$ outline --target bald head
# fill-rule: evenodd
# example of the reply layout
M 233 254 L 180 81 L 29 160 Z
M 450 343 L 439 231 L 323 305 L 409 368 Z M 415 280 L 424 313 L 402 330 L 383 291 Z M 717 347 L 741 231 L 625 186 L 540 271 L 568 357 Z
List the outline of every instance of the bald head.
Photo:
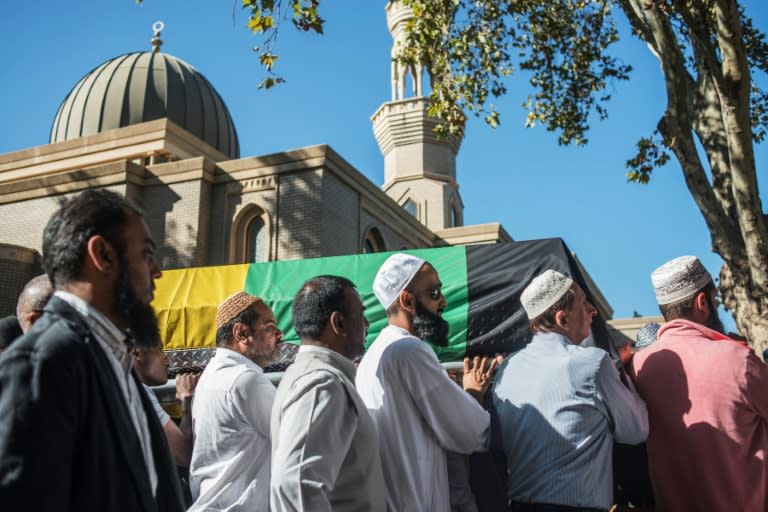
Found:
M 27 332 L 35 321 L 42 315 L 42 310 L 53 294 L 53 290 L 48 276 L 44 274 L 34 278 L 27 283 L 20 294 L 17 304 L 16 315 L 23 332 Z

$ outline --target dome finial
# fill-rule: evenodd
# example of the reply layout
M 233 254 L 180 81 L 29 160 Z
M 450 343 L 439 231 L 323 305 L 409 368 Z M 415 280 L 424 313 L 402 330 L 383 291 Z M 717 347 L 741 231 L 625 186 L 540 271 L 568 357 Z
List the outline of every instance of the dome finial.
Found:
M 153 48 L 152 52 L 157 54 L 160 50 L 160 48 L 163 44 L 163 42 L 160 38 L 161 31 L 164 29 L 164 23 L 161 21 L 156 21 L 152 26 L 153 32 L 154 30 L 154 35 L 151 41 Z

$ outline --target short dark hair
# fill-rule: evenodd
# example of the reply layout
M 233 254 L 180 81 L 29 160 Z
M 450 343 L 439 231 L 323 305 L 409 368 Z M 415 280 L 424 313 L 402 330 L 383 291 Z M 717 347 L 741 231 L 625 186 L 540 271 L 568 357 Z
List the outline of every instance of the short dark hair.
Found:
M 78 277 L 81 271 L 89 239 L 98 235 L 102 236 L 122 254 L 124 247 L 124 237 L 120 230 L 127 222 L 129 212 L 141 217 L 143 213 L 133 202 L 114 192 L 104 189 L 87 190 L 65 201 L 53 215 L 45 227 L 43 238 L 43 265 L 54 287 L 71 281 Z
M 217 346 L 227 346 L 231 344 L 233 340 L 233 336 L 232 332 L 235 324 L 240 323 L 252 327 L 255 322 L 258 318 L 258 314 L 254 307 L 258 302 L 247 308 L 217 329 L 216 334 L 216 342 Z
M 547 332 L 556 327 L 555 315 L 559 311 L 570 311 L 573 305 L 575 294 L 573 287 L 570 287 L 561 298 L 540 315 L 529 321 L 530 330 L 534 333 L 539 332 Z
M 693 313 L 694 303 L 696 296 L 702 291 L 706 293 L 709 301 L 709 295 L 715 288 L 714 283 L 710 281 L 710 282 L 692 296 L 677 302 L 669 304 L 659 305 L 659 309 L 666 322 L 676 319 L 686 319 L 691 317 Z
M 300 338 L 318 339 L 334 310 L 346 314 L 344 303 L 346 288 L 356 289 L 354 283 L 345 278 L 331 275 L 323 275 L 311 279 L 305 282 L 295 296 L 292 303 L 292 316 L 293 326 Z

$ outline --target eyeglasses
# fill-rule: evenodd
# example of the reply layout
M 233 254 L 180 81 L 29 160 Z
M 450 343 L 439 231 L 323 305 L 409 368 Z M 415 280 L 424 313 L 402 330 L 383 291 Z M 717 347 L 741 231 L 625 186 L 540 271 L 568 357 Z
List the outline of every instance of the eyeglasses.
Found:
M 441 289 L 439 288 L 434 288 L 428 292 L 429 295 L 432 300 L 437 300 L 441 297 L 442 293 Z

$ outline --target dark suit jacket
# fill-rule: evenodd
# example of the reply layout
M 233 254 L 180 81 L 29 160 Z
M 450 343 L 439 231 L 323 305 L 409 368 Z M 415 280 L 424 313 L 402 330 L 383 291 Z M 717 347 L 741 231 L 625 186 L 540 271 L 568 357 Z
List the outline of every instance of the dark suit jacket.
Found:
M 158 479 L 157 493 L 153 496 L 139 440 L 131 421 L 127 406 L 106 355 L 80 315 L 64 301 L 53 297 L 31 330 L 0 355 L 0 507 L 5 512 L 14 510 L 57 511 L 143 511 L 174 512 L 183 510 L 179 483 L 163 430 L 148 398 L 136 379 L 147 418 Z
M 0 349 L 6 349 L 12 342 L 23 334 L 16 316 L 10 316 L 0 319 Z

